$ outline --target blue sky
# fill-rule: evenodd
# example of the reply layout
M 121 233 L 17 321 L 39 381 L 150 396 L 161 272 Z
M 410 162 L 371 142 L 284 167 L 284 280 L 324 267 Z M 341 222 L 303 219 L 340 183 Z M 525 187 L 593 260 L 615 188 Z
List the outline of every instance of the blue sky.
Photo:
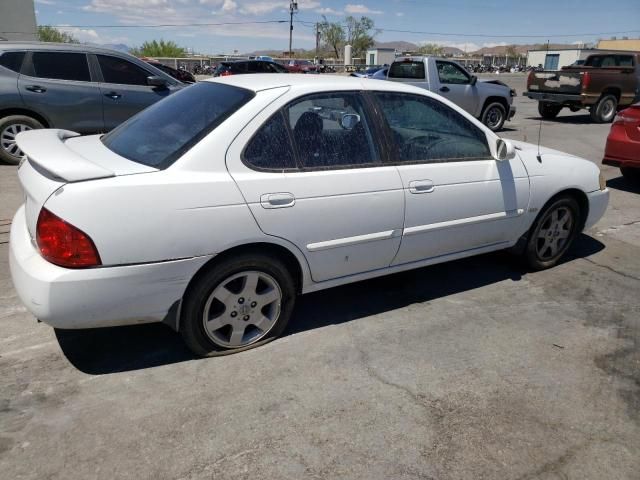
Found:
M 343 20 L 346 15 L 370 16 L 383 31 L 376 38 L 381 41 L 404 40 L 416 43 L 433 42 L 457 47 L 471 51 L 480 47 L 514 43 L 540 43 L 548 41 L 560 43 L 594 42 L 598 37 L 608 38 L 613 35 L 640 38 L 640 0 L 539 0 L 531 1 L 509 0 L 353 0 L 349 3 L 332 0 L 298 0 L 299 10 L 294 27 L 294 48 L 311 48 L 315 45 L 312 23 L 321 20 L 323 13 L 331 21 Z M 288 0 L 35 0 L 36 16 L 39 25 L 62 25 L 83 42 L 102 43 L 120 43 L 136 46 L 147 40 L 165 38 L 198 52 L 215 53 L 246 52 L 267 49 L 287 50 L 288 41 L 288 23 L 239 24 L 238 22 L 259 22 L 288 19 Z M 149 28 L 141 25 L 176 24 L 184 25 L 195 23 L 234 23 L 227 25 Z M 99 28 L 110 24 L 119 28 Z

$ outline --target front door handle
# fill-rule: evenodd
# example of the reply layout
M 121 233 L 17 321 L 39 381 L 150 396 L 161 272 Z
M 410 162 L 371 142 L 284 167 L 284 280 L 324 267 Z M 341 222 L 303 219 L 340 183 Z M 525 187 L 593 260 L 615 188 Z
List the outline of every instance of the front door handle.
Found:
M 106 93 L 105 96 L 114 100 L 116 100 L 122 97 L 122 95 L 116 92 L 112 91 L 113 92 Z
M 25 86 L 26 90 L 37 93 L 42 93 L 46 92 L 46 88 L 36 85 L 31 85 L 26 87 Z
M 270 193 L 261 195 L 260 200 L 261 206 L 266 209 L 283 208 L 291 207 L 295 205 L 295 196 L 290 193 Z
M 409 189 L 411 193 L 416 194 L 429 193 L 433 192 L 435 188 L 434 184 L 432 180 L 417 180 L 409 182 Z
M 451 90 L 448 87 L 444 86 L 439 89 L 442 92 L 448 92 Z

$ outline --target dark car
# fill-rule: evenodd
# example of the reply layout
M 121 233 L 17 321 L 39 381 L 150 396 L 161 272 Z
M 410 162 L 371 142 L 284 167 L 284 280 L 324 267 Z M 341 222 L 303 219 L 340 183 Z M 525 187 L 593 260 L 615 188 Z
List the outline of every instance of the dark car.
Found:
M 286 69 L 291 73 L 316 73 L 318 70 L 317 66 L 311 62 L 307 60 L 290 60 L 286 65 Z
M 238 61 L 225 61 L 219 63 L 213 75 L 214 77 L 240 74 L 263 73 L 286 73 L 288 72 L 286 68 L 276 62 L 260 60 L 242 60 Z
M 181 88 L 185 85 L 157 68 L 125 53 L 86 45 L 31 42 L 0 42 L 0 161 L 18 164 L 23 155 L 15 142 L 15 136 L 22 131 L 41 128 L 60 128 L 82 133 L 95 133 L 109 131 L 143 109 Z
M 157 61 L 152 60 L 148 59 L 144 59 L 145 62 L 166 73 L 176 79 L 184 83 L 195 83 L 196 79 L 194 75 L 186 70 L 181 69 L 177 69 L 163 64 Z

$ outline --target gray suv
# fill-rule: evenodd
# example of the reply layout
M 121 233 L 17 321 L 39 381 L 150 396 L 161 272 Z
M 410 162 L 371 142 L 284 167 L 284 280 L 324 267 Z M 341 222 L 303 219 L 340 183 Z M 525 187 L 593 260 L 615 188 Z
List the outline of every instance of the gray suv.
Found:
M 185 85 L 151 65 L 125 53 L 84 45 L 25 42 L 0 42 L 0 161 L 13 164 L 19 163 L 22 155 L 15 142 L 15 136 L 21 131 L 38 128 L 60 128 L 82 133 L 95 133 L 108 131 L 141 110 L 181 88 Z

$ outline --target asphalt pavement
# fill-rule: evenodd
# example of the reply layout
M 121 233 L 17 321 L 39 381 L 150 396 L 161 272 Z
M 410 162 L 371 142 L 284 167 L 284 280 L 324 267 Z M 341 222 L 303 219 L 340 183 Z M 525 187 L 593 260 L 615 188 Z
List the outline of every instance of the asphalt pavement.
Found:
M 624 182 L 615 168 L 603 167 L 612 196 L 605 218 L 579 238 L 562 264 L 551 270 L 531 274 L 507 253 L 494 253 L 302 296 L 286 336 L 266 346 L 231 356 L 201 360 L 192 358 L 176 334 L 162 324 L 86 331 L 60 332 L 37 322 L 22 306 L 10 282 L 8 263 L 8 222 L 22 200 L 15 167 L 0 166 L 0 479 L 338 479 L 640 479 L 640 186 Z M 592 124 L 587 112 L 562 113 L 555 121 L 543 121 L 541 143 L 600 163 L 609 126 Z M 518 91 L 516 116 L 502 135 L 536 143 L 540 126 L 535 103 L 523 97 L 524 75 L 499 75 Z

